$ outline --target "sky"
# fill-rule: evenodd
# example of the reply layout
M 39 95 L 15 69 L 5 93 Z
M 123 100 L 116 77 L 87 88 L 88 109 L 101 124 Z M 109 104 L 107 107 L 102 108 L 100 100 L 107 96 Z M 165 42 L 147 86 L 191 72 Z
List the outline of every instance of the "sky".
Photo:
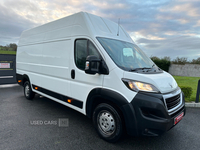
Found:
M 118 18 L 120 18 L 120 23 L 129 34 L 134 41 L 149 57 L 154 56 L 161 58 L 168 56 L 173 60 L 177 57 L 186 57 L 190 60 L 200 58 L 200 0 L 95 0 L 23 0 L 0 0 L 0 45 L 4 46 L 11 43 L 18 43 L 22 31 L 56 20 L 81 11 L 91 13 L 111 20 L 118 23 Z

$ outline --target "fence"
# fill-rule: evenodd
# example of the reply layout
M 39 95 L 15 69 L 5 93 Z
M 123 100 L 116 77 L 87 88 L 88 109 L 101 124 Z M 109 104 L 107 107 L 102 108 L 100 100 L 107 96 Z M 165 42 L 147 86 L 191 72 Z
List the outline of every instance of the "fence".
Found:
M 0 85 L 5 84 L 12 84 L 17 83 L 16 80 L 16 55 L 10 55 L 4 54 L 0 54 Z

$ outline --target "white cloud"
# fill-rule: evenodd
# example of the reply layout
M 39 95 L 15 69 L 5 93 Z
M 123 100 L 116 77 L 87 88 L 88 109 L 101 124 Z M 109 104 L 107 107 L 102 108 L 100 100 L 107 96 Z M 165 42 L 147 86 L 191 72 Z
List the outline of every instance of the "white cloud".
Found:
M 151 0 L 147 1 L 136 0 L 132 1 L 112 0 L 103 0 L 99 1 L 93 0 L 45 0 L 41 1 L 37 0 L 1 0 L 0 3 L 0 45 L 6 43 L 7 45 L 9 41 L 17 41 L 22 31 L 33 27 L 39 25 L 76 13 L 81 11 L 85 11 L 111 20 L 117 22 L 118 18 L 120 18 L 121 25 L 129 32 L 133 40 L 137 43 L 150 55 L 157 55 L 164 56 L 173 55 L 173 52 L 180 53 L 189 57 L 200 54 L 196 52 L 200 50 L 199 42 L 200 34 L 199 36 L 200 26 L 200 0 L 176 0 L 172 1 L 168 0 L 158 1 Z
M 194 27 L 196 27 L 200 26 L 200 21 L 199 19 Z

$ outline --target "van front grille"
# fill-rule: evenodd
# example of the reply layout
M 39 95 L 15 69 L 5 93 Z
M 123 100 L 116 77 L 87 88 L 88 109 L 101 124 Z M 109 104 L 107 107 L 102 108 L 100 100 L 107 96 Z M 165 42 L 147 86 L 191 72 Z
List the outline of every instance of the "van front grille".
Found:
M 181 100 L 180 95 L 179 93 L 178 95 L 168 98 L 165 99 L 167 107 L 168 110 L 172 109 L 178 105 L 179 105 Z

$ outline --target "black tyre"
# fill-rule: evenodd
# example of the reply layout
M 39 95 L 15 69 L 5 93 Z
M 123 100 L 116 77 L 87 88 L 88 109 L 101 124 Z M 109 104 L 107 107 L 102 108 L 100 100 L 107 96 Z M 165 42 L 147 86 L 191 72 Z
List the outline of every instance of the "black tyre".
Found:
M 93 115 L 93 123 L 96 130 L 99 136 L 103 139 L 108 142 L 112 142 L 113 143 L 119 140 L 123 133 L 122 119 L 121 118 L 119 114 L 116 110 L 115 108 L 108 104 L 102 103 L 103 104 L 99 104 L 95 109 Z
M 29 80 L 28 82 L 27 80 L 24 84 L 24 95 L 28 100 L 32 100 L 34 98 L 35 94 L 32 90 L 31 87 Z

